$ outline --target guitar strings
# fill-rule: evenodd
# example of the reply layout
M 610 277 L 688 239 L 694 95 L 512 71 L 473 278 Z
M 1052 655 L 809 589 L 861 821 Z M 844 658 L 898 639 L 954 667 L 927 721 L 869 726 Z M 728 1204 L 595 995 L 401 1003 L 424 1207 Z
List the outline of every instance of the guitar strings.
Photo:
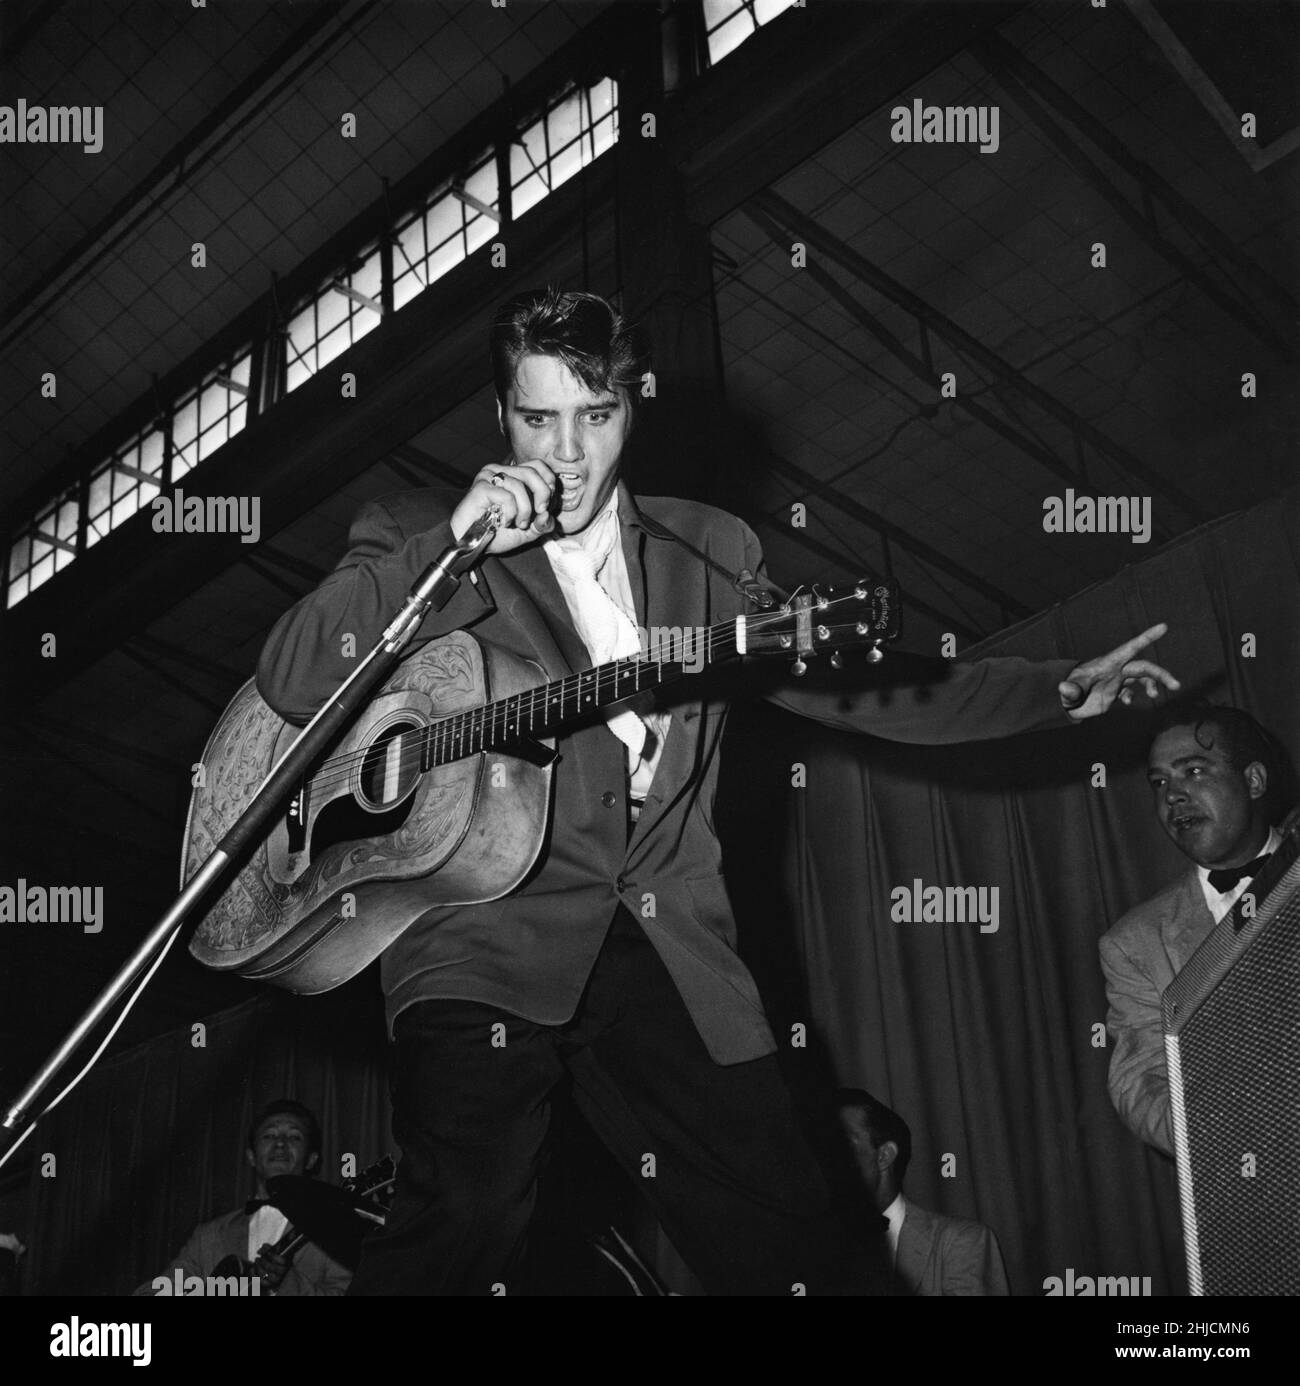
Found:
M 324 761 L 307 783 L 308 791 L 326 791 L 351 778 L 354 770 L 370 757 L 388 773 L 395 770 L 400 778 L 423 762 L 425 749 L 434 749 L 434 763 L 447 763 L 497 748 L 508 754 L 511 742 L 539 731 L 519 732 L 519 714 L 544 713 L 557 706 L 563 719 L 563 705 L 569 696 L 582 693 L 582 680 L 587 679 L 597 694 L 616 689 L 634 666 L 645 665 L 651 673 L 677 661 L 663 656 L 671 653 L 671 646 L 662 646 L 559 679 L 496 702 L 472 708 L 392 738 L 398 747 L 395 766 L 388 752 L 372 746 Z M 734 652 L 735 621 L 727 621 L 706 630 L 709 658 Z M 759 613 L 746 618 L 748 627 L 756 632 L 789 619 L 787 612 Z M 514 731 L 509 723 L 507 704 L 516 699 Z M 437 753 L 454 747 L 457 753 L 438 762 Z M 504 734 L 506 742 L 498 747 L 492 745 L 493 737 Z M 632 698 L 639 689 L 625 695 Z M 486 718 L 489 709 L 498 709 Z M 847 596 L 830 602 L 849 600 Z
M 584 679 L 596 695 L 618 690 L 619 684 L 644 665 L 650 674 L 674 663 L 671 644 L 664 644 L 490 703 L 447 716 L 431 724 L 401 733 L 391 740 L 398 745 L 395 764 L 389 751 L 373 745 L 325 760 L 305 783 L 309 793 L 327 791 L 346 781 L 370 758 L 388 774 L 395 772 L 400 779 L 423 763 L 426 750 L 434 750 L 434 763 L 447 763 L 492 749 L 508 754 L 511 742 L 535 734 L 546 734 L 531 727 L 526 733 L 519 730 L 525 716 L 534 724 L 540 713 L 544 730 L 549 713 L 557 708 L 562 719 L 567 698 L 582 695 Z M 709 660 L 735 652 L 735 623 L 733 619 L 706 629 L 704 642 Z M 747 616 L 747 627 L 755 633 L 789 620 L 789 612 L 778 611 Z M 457 753 L 440 762 L 437 753 L 454 748 Z M 496 735 L 505 736 L 505 743 L 497 748 L 491 744 Z M 514 703 L 513 731 L 508 705 Z M 641 689 L 635 688 L 624 696 L 633 698 Z
M 614 690 L 640 665 L 651 675 L 671 663 L 671 645 L 663 645 L 557 680 L 492 703 L 454 713 L 431 724 L 402 733 L 391 739 L 399 745 L 395 768 L 400 777 L 422 762 L 427 741 L 436 750 L 448 750 L 457 742 L 466 743 L 476 739 L 492 741 L 494 734 L 506 735 L 512 740 L 543 733 L 539 728 L 523 732 L 508 732 L 510 714 L 503 704 L 516 700 L 513 722 L 517 728 L 526 717 L 545 728 L 548 713 L 558 708 L 562 717 L 565 702 L 585 691 L 583 680 L 596 696 Z M 386 768 L 391 764 L 387 753 L 373 745 L 325 760 L 305 784 L 309 793 L 328 790 L 350 779 L 368 756 Z M 707 646 L 711 657 L 735 652 L 734 623 L 709 628 Z M 442 764 L 492 748 L 488 743 L 475 748 L 466 745 Z M 625 697 L 649 690 L 632 688 Z M 508 754 L 508 742 L 498 748 Z M 498 710 L 484 717 L 490 707 Z

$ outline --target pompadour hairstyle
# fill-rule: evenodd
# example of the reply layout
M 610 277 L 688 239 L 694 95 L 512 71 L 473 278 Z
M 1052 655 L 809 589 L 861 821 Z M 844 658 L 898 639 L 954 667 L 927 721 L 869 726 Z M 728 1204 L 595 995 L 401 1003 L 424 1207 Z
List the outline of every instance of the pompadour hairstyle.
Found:
M 1191 727 L 1197 743 L 1207 749 L 1220 746 L 1235 769 L 1242 770 L 1253 762 L 1260 762 L 1268 773 L 1268 784 L 1263 803 L 1272 824 L 1279 821 L 1297 800 L 1296 773 L 1288 752 L 1273 734 L 1242 709 L 1191 698 L 1176 700 L 1165 706 L 1156 716 L 1152 730 L 1152 742 L 1162 733 L 1176 727 Z
M 895 1184 L 901 1190 L 911 1155 L 912 1143 L 910 1130 L 901 1116 L 865 1091 L 857 1088 L 842 1088 L 836 1092 L 836 1111 L 852 1110 L 861 1114 L 874 1145 L 878 1147 L 887 1141 L 895 1144 L 898 1152 L 893 1165 Z
M 513 382 L 520 358 L 532 354 L 558 358 L 589 390 L 604 391 L 625 388 L 633 408 L 639 396 L 640 379 L 648 366 L 648 349 L 641 330 L 628 325 L 607 301 L 593 294 L 551 288 L 530 290 L 502 304 L 495 314 L 489 334 L 494 384 L 498 400 L 504 405 L 507 390 Z

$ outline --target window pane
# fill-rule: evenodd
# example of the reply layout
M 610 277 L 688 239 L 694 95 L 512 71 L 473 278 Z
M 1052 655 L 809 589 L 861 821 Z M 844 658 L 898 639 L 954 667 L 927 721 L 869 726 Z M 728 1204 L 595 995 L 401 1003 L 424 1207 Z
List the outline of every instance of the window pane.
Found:
M 395 276 L 393 292 L 394 308 L 399 309 L 421 292 L 425 286 L 421 275 L 409 271 L 404 274 Z
M 476 216 L 469 224 L 466 231 L 467 252 L 471 253 L 489 240 L 497 233 L 499 224 L 484 216 Z
M 31 541 L 30 536 L 24 536 L 15 541 L 10 551 L 9 572 L 11 581 L 27 568 L 31 559 Z
M 741 12 L 725 23 L 714 33 L 709 36 L 709 44 L 710 60 L 715 64 L 737 47 L 754 32 L 753 22 L 747 13 Z
M 449 194 L 434 205 L 429 211 L 427 220 L 428 234 L 427 244 L 431 250 L 440 247 L 450 237 L 459 232 L 463 224 L 461 209 L 462 204 L 453 196 Z
M 164 453 L 164 436 L 160 430 L 152 430 L 142 441 L 140 452 L 140 469 L 152 475 L 160 476 L 162 472 Z
M 464 253 L 459 237 L 447 242 L 429 258 L 429 278 L 431 283 L 448 272 L 464 259 Z
M 547 119 L 549 138 L 549 147 L 553 158 L 556 153 L 577 140 L 581 126 L 581 119 L 579 105 L 579 94 L 575 91 L 549 113 Z
M 755 0 L 755 14 L 759 25 L 765 24 L 790 7 L 793 0 Z
M 323 337 L 342 323 L 348 315 L 350 300 L 335 287 L 331 286 L 321 297 L 317 305 L 315 334 L 318 339 Z
M 495 159 L 482 165 L 466 179 L 465 186 L 466 191 L 485 204 L 491 206 L 496 206 L 498 192 Z
M 382 294 L 382 268 L 379 254 L 377 249 L 364 263 L 352 278 L 352 287 L 363 294 L 378 301 Z M 373 310 L 363 309 L 362 311 L 375 315 Z
M 312 373 L 308 366 L 302 362 L 291 359 L 288 365 L 286 375 L 286 392 L 292 391 L 299 385 L 309 379 Z
M 112 477 L 109 468 L 104 468 L 93 476 L 90 485 L 89 514 L 93 518 L 99 515 L 108 505 L 111 497 Z
M 30 585 L 33 590 L 53 576 L 55 570 L 53 556 L 52 554 L 36 562 L 31 571 Z
M 198 426 L 198 418 L 197 397 L 191 397 L 176 413 L 173 425 L 173 436 L 174 446 L 179 450 L 193 441 L 197 434 Z

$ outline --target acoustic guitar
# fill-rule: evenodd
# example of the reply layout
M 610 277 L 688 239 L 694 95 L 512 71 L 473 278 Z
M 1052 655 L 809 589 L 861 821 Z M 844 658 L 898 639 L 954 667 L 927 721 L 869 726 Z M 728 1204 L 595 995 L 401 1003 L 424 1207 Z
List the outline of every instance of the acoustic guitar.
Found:
M 505 896 L 524 880 L 541 852 L 547 826 L 555 734 L 614 703 L 739 656 L 784 655 L 801 674 L 808 658 L 826 651 L 837 668 L 844 648 L 867 647 L 873 661 L 899 630 L 898 593 L 893 581 L 865 580 L 846 590 L 830 588 L 798 594 L 783 606 L 702 629 L 687 650 L 679 633 L 667 645 L 547 682 L 542 667 L 460 631 L 432 640 L 406 658 L 307 778 L 201 920 L 188 947 L 202 965 L 311 995 L 335 987 L 359 972 L 407 927 L 433 906 L 482 903 Z M 236 694 L 207 743 L 188 815 L 181 879 L 188 881 L 229 828 L 298 731 L 263 702 L 250 679 Z M 414 878 L 426 883 L 418 893 L 403 887 Z

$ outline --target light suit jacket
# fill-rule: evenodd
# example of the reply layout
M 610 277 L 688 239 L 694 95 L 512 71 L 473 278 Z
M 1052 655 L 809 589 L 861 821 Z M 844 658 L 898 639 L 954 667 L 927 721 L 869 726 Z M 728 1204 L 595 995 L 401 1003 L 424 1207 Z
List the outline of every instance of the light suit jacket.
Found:
M 208 1277 L 224 1258 L 233 1254 L 243 1261 L 248 1259 L 249 1215 L 241 1209 L 198 1226 L 172 1262 L 159 1274 L 171 1282 L 177 1269 L 187 1276 Z M 275 1297 L 298 1296 L 342 1296 L 351 1281 L 351 1272 L 328 1256 L 322 1249 L 309 1242 L 303 1245 L 295 1255 L 281 1284 L 274 1292 Z M 138 1286 L 134 1295 L 156 1295 L 153 1281 Z
M 894 1271 L 895 1281 L 901 1293 L 929 1296 L 1005 1296 L 1011 1293 L 999 1244 L 991 1229 L 977 1221 L 940 1215 L 907 1201 L 905 1217 L 900 1230 Z
M 601 721 L 560 735 L 550 832 L 538 867 L 523 885 L 504 899 L 476 906 L 432 908 L 386 949 L 381 966 L 390 1023 L 404 1006 L 430 997 L 480 1001 L 544 1025 L 570 1020 L 619 901 L 637 917 L 675 982 L 714 1060 L 733 1065 L 775 1049 L 755 985 L 738 956 L 713 812 L 729 683 L 706 674 L 661 690 L 672 720 L 648 799 L 628 839 L 625 748 Z M 401 494 L 367 506 L 354 523 L 348 552 L 334 573 L 279 620 L 257 668 L 259 692 L 276 711 L 291 721 L 307 721 L 356 663 L 342 656 L 343 635 L 351 634 L 360 653 L 371 647 L 421 571 L 451 543 L 449 520 L 460 494 L 432 489 Z M 942 743 L 1003 736 L 1065 722 L 1056 687 L 1071 667 L 1067 660 L 1033 665 L 1021 659 L 993 659 L 961 666 L 927 661 L 930 682 L 882 691 L 878 681 L 845 671 L 833 685 L 800 687 L 780 665 L 782 684 L 763 689 L 775 701 L 827 724 L 905 741 Z M 623 486 L 620 493 L 622 540 L 639 626 L 708 626 L 744 613 L 747 601 L 726 581 L 675 542 L 652 535 L 641 523 L 637 507 L 730 569 L 761 573 L 761 547 L 744 522 L 710 506 L 662 497 L 635 502 Z M 442 611 L 425 617 L 417 643 L 460 628 L 540 665 L 550 680 L 591 666 L 542 546 L 536 544 L 482 562 L 477 586 L 466 579 Z
M 1215 926 L 1194 867 L 1175 883 L 1123 916 L 1099 941 L 1108 1001 L 1107 1026 L 1113 1041 L 1108 1083 L 1112 1103 L 1123 1121 L 1139 1138 L 1170 1155 L 1174 1152 L 1161 1011 L 1161 996 Z

